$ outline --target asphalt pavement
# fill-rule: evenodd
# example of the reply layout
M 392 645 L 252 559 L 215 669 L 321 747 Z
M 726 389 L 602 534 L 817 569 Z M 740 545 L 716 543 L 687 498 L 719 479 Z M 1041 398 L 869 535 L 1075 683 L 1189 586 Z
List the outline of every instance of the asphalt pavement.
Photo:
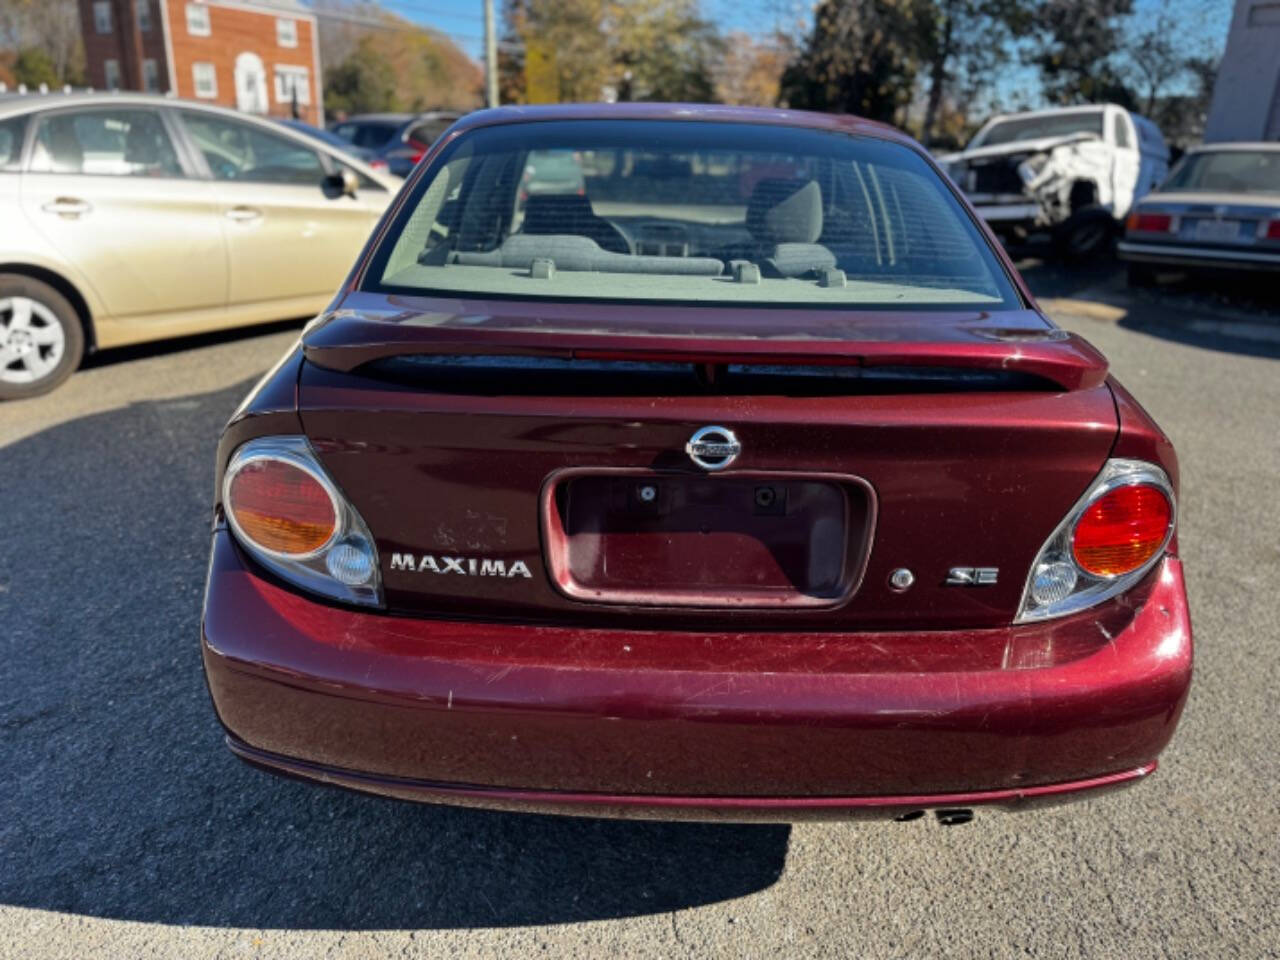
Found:
M 240 397 L 296 336 L 296 326 L 105 355 L 50 397 L 0 406 L 0 880 L 0 958 L 493 956 L 1257 957 L 1280 955 L 1280 604 L 1280 304 L 1224 301 L 1216 287 L 1127 295 L 1112 273 L 1076 275 L 1029 262 L 1027 273 L 1061 323 L 1089 337 L 1177 443 L 1182 467 L 1181 540 L 1198 649 L 1191 701 L 1156 777 L 1128 791 L 1033 814 L 982 813 L 964 827 L 921 821 L 769 825 L 619 822 L 422 807 L 279 780 L 241 765 L 225 749 L 204 688 L 197 648 L 216 435 Z

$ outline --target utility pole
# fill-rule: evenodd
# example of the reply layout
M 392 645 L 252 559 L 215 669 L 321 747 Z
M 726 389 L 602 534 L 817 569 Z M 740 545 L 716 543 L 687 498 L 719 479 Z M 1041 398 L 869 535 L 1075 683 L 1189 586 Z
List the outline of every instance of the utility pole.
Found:
M 494 4 L 494 0 L 484 0 L 485 75 L 486 105 L 491 108 L 499 105 L 497 62 L 497 49 Z

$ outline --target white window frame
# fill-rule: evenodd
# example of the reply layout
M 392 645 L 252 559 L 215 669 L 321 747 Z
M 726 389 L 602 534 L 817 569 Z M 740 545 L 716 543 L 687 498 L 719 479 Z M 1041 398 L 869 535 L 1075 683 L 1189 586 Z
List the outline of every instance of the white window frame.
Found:
M 189 36 L 206 37 L 211 36 L 211 21 L 209 7 L 202 3 L 196 3 L 188 2 L 185 6 L 185 16 L 187 31 Z M 193 13 L 196 14 L 196 22 L 193 23 Z
M 151 14 L 151 0 L 136 0 L 135 5 L 135 14 L 137 18 L 139 29 L 143 32 L 150 32 L 152 23 Z
M 103 65 L 105 86 L 107 90 L 115 90 L 120 89 L 121 81 L 120 62 L 113 58 L 104 60 Z
M 281 47 L 288 48 L 298 48 L 298 36 L 297 21 L 290 18 L 277 18 L 276 25 L 277 44 Z
M 218 96 L 217 74 L 215 64 L 207 62 L 192 62 L 192 75 L 195 98 L 216 100 Z M 202 68 L 207 68 L 207 72 L 203 78 L 209 81 L 209 89 L 201 91 Z
M 285 81 L 292 78 L 297 84 L 298 97 L 297 101 L 299 105 L 310 105 L 310 77 L 308 68 L 303 66 L 285 65 L 275 65 L 274 70 L 274 81 L 275 99 L 277 104 L 288 105 L 293 104 L 292 89 Z
M 97 34 L 111 34 L 113 30 L 113 18 L 110 0 L 95 0 L 93 7 L 93 14 L 95 30 Z
M 143 60 L 142 70 L 143 90 L 146 92 L 160 92 L 160 80 L 157 60 L 151 58 L 147 58 Z

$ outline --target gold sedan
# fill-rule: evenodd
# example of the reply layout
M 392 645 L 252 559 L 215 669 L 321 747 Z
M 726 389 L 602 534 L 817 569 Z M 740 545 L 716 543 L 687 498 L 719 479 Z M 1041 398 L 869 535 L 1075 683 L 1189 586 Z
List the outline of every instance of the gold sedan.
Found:
M 400 183 L 342 152 L 270 121 L 207 105 L 141 94 L 0 97 L 0 306 L 0 399 L 27 397 L 51 390 L 73 373 L 86 351 L 313 314 L 327 305 Z

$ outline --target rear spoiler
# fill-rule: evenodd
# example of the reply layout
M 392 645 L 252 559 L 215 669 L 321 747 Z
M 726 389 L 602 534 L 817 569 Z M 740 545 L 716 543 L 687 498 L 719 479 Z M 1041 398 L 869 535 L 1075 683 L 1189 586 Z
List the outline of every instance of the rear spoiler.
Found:
M 788 330 L 784 317 L 772 313 L 771 336 L 749 335 L 753 322 L 742 314 L 771 311 L 737 311 L 733 329 L 720 329 L 713 316 L 702 330 L 674 334 L 641 328 L 643 317 L 602 325 L 562 319 L 552 322 L 533 318 L 476 314 L 387 312 L 385 299 L 377 312 L 343 309 L 317 318 L 303 334 L 304 355 L 310 363 L 345 373 L 375 361 L 399 356 L 527 356 L 564 360 L 789 366 L 918 367 L 1013 372 L 1043 379 L 1069 391 L 1101 385 L 1107 375 L 1107 360 L 1085 339 L 1054 327 L 1033 311 L 963 316 L 967 323 L 957 324 L 948 316 L 896 313 L 830 321 L 830 331 L 801 330 L 802 336 L 778 336 L 778 329 Z

